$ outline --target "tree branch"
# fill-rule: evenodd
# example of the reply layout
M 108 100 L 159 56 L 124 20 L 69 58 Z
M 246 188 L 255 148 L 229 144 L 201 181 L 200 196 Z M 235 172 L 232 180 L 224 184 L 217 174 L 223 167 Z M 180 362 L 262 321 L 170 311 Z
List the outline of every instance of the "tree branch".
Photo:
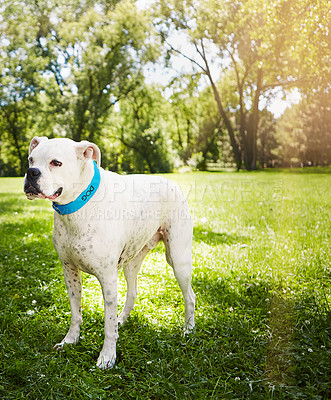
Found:
M 280 82 L 282 81 L 272 83 L 270 84 L 263 85 L 261 88 L 263 90 L 273 89 L 279 86 L 280 87 L 289 87 L 298 85 L 298 83 L 304 83 L 305 81 L 305 79 L 303 78 L 299 78 L 293 81 L 286 81 Z
M 188 60 L 196 65 L 201 69 L 207 74 L 207 72 L 205 68 L 200 64 L 196 61 L 185 54 L 179 50 L 173 47 L 167 40 L 162 32 L 159 32 L 160 35 L 166 44 L 169 46 L 170 50 L 171 50 L 179 54 Z

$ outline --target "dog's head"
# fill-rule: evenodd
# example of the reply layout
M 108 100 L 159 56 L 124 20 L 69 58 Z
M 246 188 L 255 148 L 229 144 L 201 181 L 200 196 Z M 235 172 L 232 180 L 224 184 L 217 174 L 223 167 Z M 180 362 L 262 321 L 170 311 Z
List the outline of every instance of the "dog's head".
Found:
M 55 201 L 60 204 L 65 204 L 73 200 L 84 188 L 84 175 L 88 170 L 87 166 L 91 167 L 92 160 L 96 161 L 98 167 L 100 167 L 101 155 L 99 148 L 94 144 L 87 141 L 77 142 L 65 138 L 53 139 L 48 139 L 45 137 L 34 137 L 30 143 L 29 152 L 29 167 L 24 179 L 24 191 L 28 199 L 40 198 Z

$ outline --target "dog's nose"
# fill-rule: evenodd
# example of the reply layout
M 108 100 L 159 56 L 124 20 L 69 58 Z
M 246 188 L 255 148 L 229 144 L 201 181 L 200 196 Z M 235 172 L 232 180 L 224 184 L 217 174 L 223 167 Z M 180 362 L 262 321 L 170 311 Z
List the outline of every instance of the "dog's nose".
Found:
M 27 173 L 27 178 L 32 180 L 36 180 L 41 174 L 41 171 L 37 168 L 28 168 Z

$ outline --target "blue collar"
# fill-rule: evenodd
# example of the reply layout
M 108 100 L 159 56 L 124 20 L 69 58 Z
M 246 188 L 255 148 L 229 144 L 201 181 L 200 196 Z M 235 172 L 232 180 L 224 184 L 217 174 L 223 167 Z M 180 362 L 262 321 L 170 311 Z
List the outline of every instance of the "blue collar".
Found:
M 94 175 L 90 183 L 86 189 L 73 201 L 69 203 L 64 205 L 60 205 L 54 202 L 52 204 L 53 209 L 60 215 L 64 215 L 71 214 L 77 211 L 83 207 L 93 196 L 97 190 L 99 186 L 100 182 L 100 172 L 95 161 L 93 161 L 94 167 Z

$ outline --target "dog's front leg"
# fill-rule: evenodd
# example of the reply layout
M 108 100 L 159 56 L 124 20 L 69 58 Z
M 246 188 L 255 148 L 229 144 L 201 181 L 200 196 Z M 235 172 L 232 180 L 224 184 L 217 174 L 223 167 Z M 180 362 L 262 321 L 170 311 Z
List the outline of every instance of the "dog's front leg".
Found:
M 112 273 L 107 272 L 107 277 L 103 276 L 99 278 L 103 293 L 105 314 L 104 316 L 105 320 L 104 329 L 105 337 L 103 347 L 97 362 L 97 366 L 102 369 L 112 368 L 114 366 L 116 358 L 116 343 L 118 336 L 117 307 L 117 268 L 110 272 Z
M 66 344 L 73 344 L 78 342 L 80 333 L 80 327 L 82 323 L 81 306 L 81 294 L 82 290 L 81 275 L 80 270 L 68 263 L 63 262 L 63 268 L 65 281 L 67 290 L 69 297 L 71 312 L 71 324 L 69 330 L 67 334 L 62 341 L 54 346 L 55 349 L 60 349 Z

